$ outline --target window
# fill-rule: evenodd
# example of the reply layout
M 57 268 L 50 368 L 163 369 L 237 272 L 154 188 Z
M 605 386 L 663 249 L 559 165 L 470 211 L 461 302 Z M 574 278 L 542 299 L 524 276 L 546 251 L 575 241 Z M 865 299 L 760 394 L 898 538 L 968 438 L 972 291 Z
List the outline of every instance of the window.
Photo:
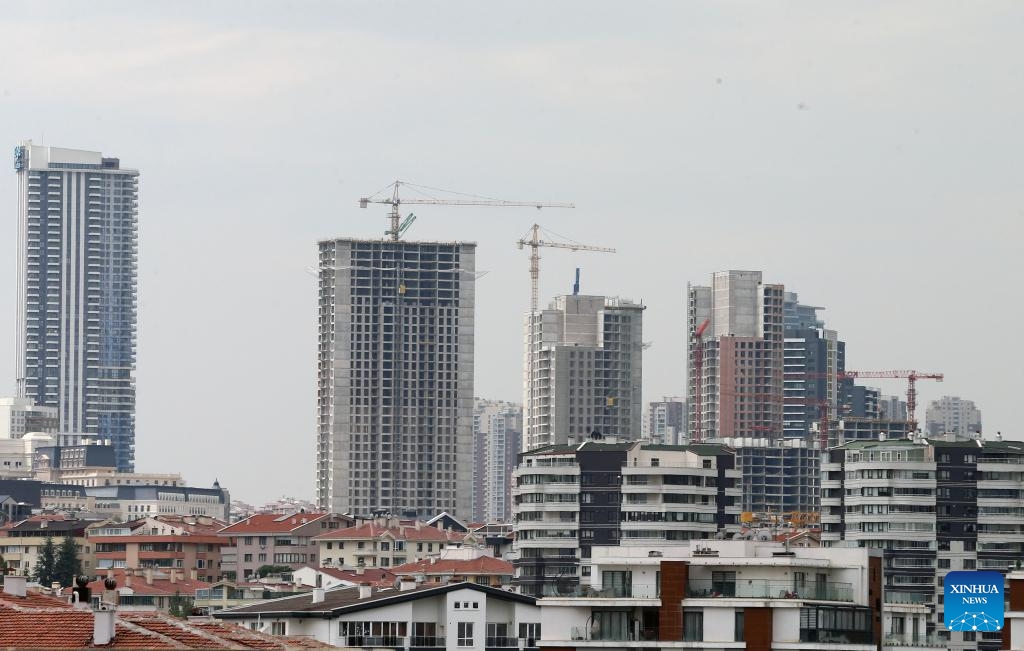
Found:
M 683 619 L 683 628 L 684 626 L 683 637 L 684 641 L 703 641 L 703 611 L 697 610 L 684 610 Z
M 253 537 L 251 536 L 247 536 L 243 538 L 245 546 L 246 545 L 252 545 L 253 543 Z
M 381 541 L 383 542 L 380 542 L 380 548 L 379 546 L 380 551 L 389 551 L 390 546 L 389 542 L 385 541 Z
M 473 622 L 458 622 L 458 647 L 469 647 L 474 645 L 473 638 Z
M 951 565 L 950 559 L 943 559 L 939 558 L 937 562 L 938 562 L 938 569 L 950 569 Z
M 248 553 L 243 555 L 243 561 L 246 562 L 252 562 L 254 556 L 250 553 Z
M 268 559 L 266 553 L 259 553 L 258 556 L 258 562 L 264 562 Z
M 537 641 L 541 638 L 541 623 L 519 623 L 519 638 L 526 639 L 526 646 L 535 646 Z
M 740 609 L 737 609 L 734 614 L 734 627 L 735 631 L 734 636 L 734 641 L 740 642 L 745 640 L 744 625 L 744 611 Z
M 272 622 L 271 629 L 271 634 L 274 635 L 282 636 L 286 635 L 286 626 L 287 622 Z
M 267 537 L 265 536 L 262 536 L 258 537 L 258 544 L 262 545 L 266 545 L 267 541 Z

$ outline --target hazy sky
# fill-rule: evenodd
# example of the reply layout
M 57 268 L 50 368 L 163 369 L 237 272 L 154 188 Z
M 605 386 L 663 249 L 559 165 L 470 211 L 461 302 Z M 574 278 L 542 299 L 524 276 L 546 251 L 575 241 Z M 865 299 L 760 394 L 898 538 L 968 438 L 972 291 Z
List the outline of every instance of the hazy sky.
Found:
M 0 79 L 0 141 L 12 149 L 20 140 L 101 151 L 140 171 L 137 468 L 148 471 L 181 471 L 193 485 L 208 485 L 216 477 L 243 500 L 312 495 L 316 344 L 315 242 L 333 236 L 377 237 L 385 228 L 384 209 L 359 210 L 356 199 L 396 179 L 507 199 L 574 201 L 570 210 L 421 207 L 409 238 L 473 240 L 479 242 L 476 343 L 476 395 L 521 400 L 522 318 L 529 301 L 528 256 L 513 245 L 534 221 L 583 242 L 618 247 L 617 255 L 545 251 L 542 261 L 541 300 L 570 290 L 574 266 L 582 266 L 583 292 L 626 296 L 646 303 L 644 400 L 684 393 L 685 286 L 724 268 L 759 269 L 809 303 L 826 306 L 826 322 L 847 341 L 848 369 L 913 369 L 946 372 L 946 383 L 920 382 L 922 403 L 946 393 L 976 400 L 988 432 L 1024 439 L 1012 412 L 1024 386 L 1022 222 L 1024 218 L 1024 4 L 1012 2 L 685 2 L 474 2 L 114 3 L 49 1 L 3 4 Z M 0 189 L 0 349 L 0 395 L 14 393 L 16 257 L 16 176 L 10 166 Z M 886 394 L 905 391 L 903 381 L 880 381 Z

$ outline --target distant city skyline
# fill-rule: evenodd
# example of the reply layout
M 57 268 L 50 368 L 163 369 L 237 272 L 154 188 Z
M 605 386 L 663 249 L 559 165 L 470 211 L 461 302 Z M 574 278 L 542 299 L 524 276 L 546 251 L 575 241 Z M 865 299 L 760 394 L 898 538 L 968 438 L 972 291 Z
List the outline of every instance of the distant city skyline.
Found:
M 0 72 L 0 139 L 10 150 L 24 140 L 116 155 L 143 174 L 140 180 L 136 468 L 143 471 L 180 471 L 196 487 L 218 480 L 240 498 L 256 503 L 284 493 L 311 498 L 316 424 L 317 281 L 304 270 L 317 265 L 317 240 L 382 237 L 386 211 L 358 209 L 357 200 L 397 178 L 498 198 L 573 201 L 576 210 L 419 206 L 408 239 L 477 242 L 476 340 L 476 396 L 521 402 L 523 317 L 530 303 L 528 256 L 513 244 L 536 222 L 571 239 L 617 249 L 613 255 L 542 254 L 540 302 L 570 291 L 576 267 L 583 267 L 583 291 L 644 301 L 644 401 L 685 393 L 685 285 L 720 269 L 756 269 L 799 290 L 801 301 L 829 307 L 822 317 L 849 345 L 848 369 L 919 369 L 945 373 L 944 383 L 921 382 L 918 410 L 944 395 L 969 396 L 984 408 L 985 433 L 1013 433 L 1017 387 L 1024 385 L 1024 351 L 988 333 L 1024 321 L 1024 303 L 1009 299 L 1023 277 L 1024 200 L 1021 196 L 1024 90 L 1018 79 L 1024 6 L 995 0 L 982 8 L 954 3 L 740 5 L 655 3 L 640 17 L 633 7 L 603 2 L 449 6 L 310 3 L 303 12 L 277 2 L 144 4 L 127 14 L 118 7 L 58 1 L 5 6 L 7 48 L 26 55 Z M 0 191 L 0 337 L 0 396 L 16 395 L 17 180 L 10 166 Z M 905 397 L 903 380 L 872 380 L 884 394 Z M 273 482 L 259 468 L 271 459 Z

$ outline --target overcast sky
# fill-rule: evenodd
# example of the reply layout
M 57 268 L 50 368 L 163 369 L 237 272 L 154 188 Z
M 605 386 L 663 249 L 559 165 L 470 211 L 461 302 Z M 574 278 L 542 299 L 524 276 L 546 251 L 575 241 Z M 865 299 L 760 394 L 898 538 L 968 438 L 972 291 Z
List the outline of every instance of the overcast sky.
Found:
M 1013 411 L 1024 387 L 1022 222 L 1024 218 L 1024 5 L 1015 2 L 743 3 L 466 2 L 116 3 L 50 1 L 3 4 L 4 55 L 0 61 L 0 141 L 11 149 L 20 141 L 98 150 L 140 170 L 137 468 L 146 471 L 181 471 L 194 486 L 220 482 L 246 501 L 312 495 L 316 345 L 315 242 L 333 236 L 378 237 L 385 227 L 384 207 L 360 211 L 356 200 L 395 179 L 512 200 L 574 201 L 576 210 L 421 207 L 409 237 L 479 242 L 476 343 L 476 395 L 521 400 L 522 315 L 529 301 L 528 256 L 513 244 L 534 222 L 579 241 L 618 248 L 617 255 L 543 252 L 541 301 L 570 290 L 574 266 L 582 266 L 582 292 L 630 297 L 645 302 L 644 400 L 684 393 L 685 283 L 706 283 L 715 269 L 760 269 L 810 304 L 826 306 L 825 318 L 847 343 L 847 368 L 944 371 L 945 383 L 921 382 L 922 403 L 946 393 L 976 400 L 988 432 L 1024 439 Z M 15 391 L 16 177 L 10 166 L 0 188 L 0 340 L 0 396 Z M 885 393 L 904 392 L 903 381 L 880 381 Z

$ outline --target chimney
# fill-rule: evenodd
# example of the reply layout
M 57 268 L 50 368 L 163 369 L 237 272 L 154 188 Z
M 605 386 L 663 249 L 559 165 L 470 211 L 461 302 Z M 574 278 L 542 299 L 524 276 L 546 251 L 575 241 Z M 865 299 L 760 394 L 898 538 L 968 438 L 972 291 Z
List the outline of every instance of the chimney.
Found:
M 418 531 L 420 531 L 422 526 L 422 523 L 417 519 L 415 522 L 415 529 Z
M 59 595 L 61 591 L 61 585 L 59 581 L 53 581 L 50 586 L 51 590 L 55 595 Z
M 170 580 L 171 584 L 176 584 L 177 582 L 177 571 L 173 569 L 171 569 L 169 573 L 170 575 Z
M 100 609 L 93 610 L 94 618 L 93 646 L 104 646 L 110 643 L 114 639 L 115 629 L 116 611 L 112 608 L 101 605 Z
M 364 599 L 369 598 L 372 594 L 372 588 L 370 584 L 365 582 L 359 584 L 359 599 Z
M 198 578 L 197 569 L 194 568 L 190 570 L 190 577 L 192 581 L 196 581 Z
M 365 570 L 365 568 L 364 564 L 358 564 L 356 568 L 356 574 L 360 576 L 364 574 Z
M 145 580 L 147 585 L 153 585 L 153 568 L 147 567 L 144 571 Z
M 133 574 L 130 572 L 125 575 L 125 586 L 129 588 L 131 588 L 132 584 L 132 580 Z
M 323 603 L 325 599 L 325 589 L 317 587 L 312 590 L 312 603 L 315 604 Z
M 4 583 L 4 593 L 10 595 L 17 597 L 26 597 L 26 589 L 27 577 L 20 575 L 6 575 Z
M 417 584 L 414 578 L 410 576 L 401 577 L 399 585 L 399 591 L 406 591 L 415 589 Z
M 48 522 L 46 519 L 42 519 L 40 523 L 40 529 L 44 529 L 48 528 Z

